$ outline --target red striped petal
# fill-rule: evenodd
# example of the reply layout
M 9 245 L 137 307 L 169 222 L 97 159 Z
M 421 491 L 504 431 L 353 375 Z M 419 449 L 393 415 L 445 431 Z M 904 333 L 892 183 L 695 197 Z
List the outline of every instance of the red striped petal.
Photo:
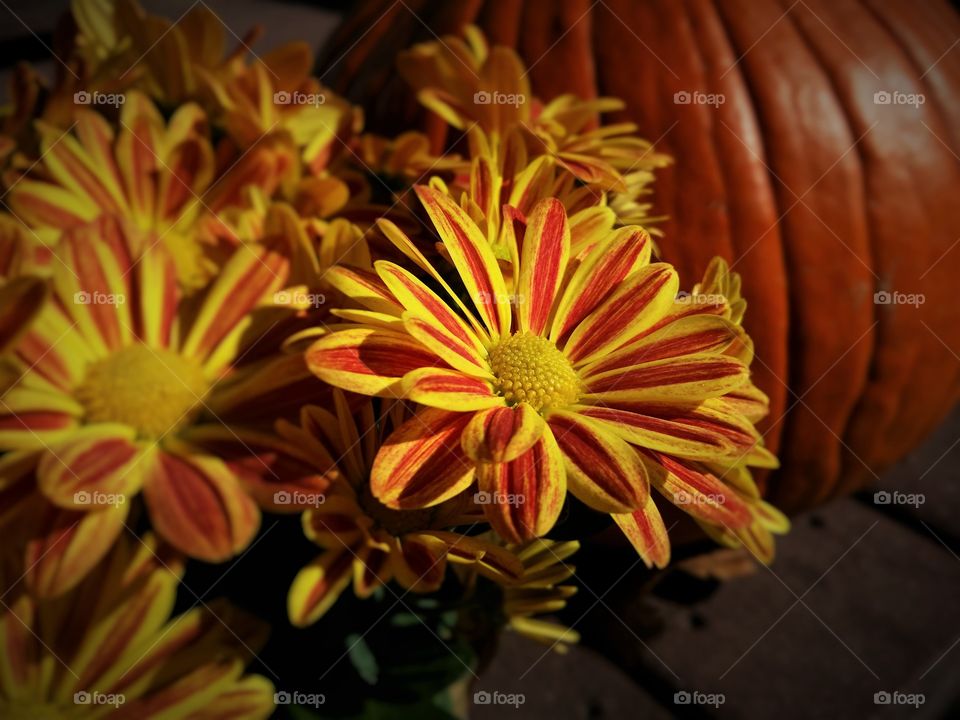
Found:
M 518 317 L 520 329 L 539 335 L 546 329 L 560 283 L 563 279 L 570 251 L 570 232 L 564 207 L 558 199 L 552 198 L 541 201 L 535 206 L 529 217 L 522 244 L 519 275 L 516 288 Z
M 734 490 L 723 483 L 720 478 L 693 462 L 686 462 L 662 453 L 651 451 L 641 451 L 645 457 L 652 461 L 648 465 L 651 481 L 664 496 L 680 509 L 698 519 L 723 526 L 731 531 L 749 525 L 752 521 L 750 509 Z
M 495 394 L 487 381 L 468 376 L 458 371 L 439 368 L 422 368 L 413 371 L 404 376 L 401 385 L 404 397 L 424 405 L 448 410 L 461 411 L 479 410 L 505 405 L 503 397 Z
M 333 604 L 350 582 L 353 570 L 354 556 L 347 547 L 339 550 L 332 550 L 325 552 L 299 572 L 295 578 L 288 593 L 288 613 L 291 623 L 298 627 L 305 627 L 317 621 Z
M 702 402 L 708 398 L 720 396 L 742 385 L 749 377 L 748 369 L 738 360 L 732 357 L 709 354 L 703 354 L 664 360 L 622 369 L 616 369 L 587 379 L 585 383 L 586 393 L 583 398 L 607 403 L 636 402 L 681 401 Z
M 500 463 L 509 462 L 530 449 L 539 440 L 545 429 L 545 421 L 528 403 L 521 403 L 512 407 L 496 407 L 475 414 L 465 429 L 461 438 L 463 448 L 468 457 L 475 461 Z
M 612 516 L 614 520 L 634 547 L 648 568 L 656 567 L 663 568 L 669 563 L 671 551 L 669 537 L 661 516 L 651 495 L 644 507 L 629 514 L 616 514 Z

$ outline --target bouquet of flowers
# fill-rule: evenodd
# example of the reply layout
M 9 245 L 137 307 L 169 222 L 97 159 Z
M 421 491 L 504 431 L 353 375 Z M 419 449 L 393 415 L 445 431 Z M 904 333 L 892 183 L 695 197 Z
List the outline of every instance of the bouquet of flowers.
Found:
M 304 42 L 253 55 L 254 32 L 235 43 L 203 2 L 175 22 L 147 14 L 131 0 L 76 2 L 58 34 L 56 78 L 48 83 L 23 64 L 14 73 L 12 102 L 0 120 L 0 349 L 0 532 L 0 715 L 7 717 L 266 718 L 280 705 L 299 718 L 333 711 L 322 651 L 351 658 L 375 703 L 396 705 L 375 690 L 401 666 L 422 661 L 418 647 L 386 643 L 393 655 L 384 662 L 363 630 L 338 640 L 338 624 L 376 607 L 371 623 L 426 628 L 458 661 L 432 685 L 399 676 L 414 703 L 473 672 L 490 637 L 507 628 L 562 650 L 578 633 L 551 620 L 577 588 L 571 558 L 590 531 L 578 520 L 586 514 L 616 525 L 648 567 L 664 568 L 670 560 L 670 505 L 693 519 L 710 538 L 768 562 L 788 520 L 761 498 L 750 469 L 777 466 L 754 425 L 767 411 L 767 398 L 751 383 L 752 342 L 741 326 L 745 310 L 738 275 L 717 258 L 695 286 L 682 291 L 674 268 L 657 259 L 657 220 L 644 198 L 658 168 L 669 162 L 627 124 L 601 121 L 622 106 L 616 99 L 536 98 L 515 52 L 488 44 L 476 28 L 409 49 L 397 64 L 424 106 L 448 127 L 445 143 L 400 126 L 393 138 L 363 132 L 363 113 L 310 76 L 314 58 Z M 261 651 L 272 630 L 280 656 L 295 648 L 312 686 L 271 670 Z M 249 572 L 243 561 L 265 548 L 284 555 Z M 183 577 L 212 571 L 216 581 L 200 596 Z M 230 572 L 230 602 L 205 598 Z M 277 616 L 256 616 L 277 601 Z

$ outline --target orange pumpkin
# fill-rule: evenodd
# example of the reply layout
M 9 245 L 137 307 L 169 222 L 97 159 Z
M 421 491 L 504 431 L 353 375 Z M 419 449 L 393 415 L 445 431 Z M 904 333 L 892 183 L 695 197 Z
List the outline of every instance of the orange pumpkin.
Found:
M 768 495 L 787 510 L 798 510 L 861 487 L 923 440 L 956 402 L 960 385 L 960 305 L 954 293 L 960 269 L 960 51 L 960 16 L 945 1 L 875 0 L 645 0 L 421 1 L 365 0 L 340 29 L 328 49 L 323 79 L 368 109 L 372 128 L 394 133 L 411 124 L 423 125 L 442 143 L 442 124 L 426 116 L 394 70 L 396 53 L 412 44 L 459 31 L 464 23 L 477 23 L 492 42 L 515 47 L 528 66 L 536 94 L 547 99 L 563 92 L 621 97 L 627 103 L 623 116 L 677 162 L 657 175 L 654 210 L 668 216 L 660 243 L 664 258 L 677 266 L 685 286 L 694 284 L 713 255 L 724 255 L 744 277 L 748 328 L 757 344 L 756 378 L 773 402 L 764 430 L 771 448 L 778 449 L 784 468 L 768 480 Z

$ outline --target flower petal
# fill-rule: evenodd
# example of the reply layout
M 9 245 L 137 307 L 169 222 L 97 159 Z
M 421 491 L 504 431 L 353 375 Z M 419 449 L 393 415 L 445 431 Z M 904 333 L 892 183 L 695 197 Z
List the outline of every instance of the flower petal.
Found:
M 660 513 L 651 495 L 642 509 L 626 514 L 614 514 L 612 517 L 636 550 L 648 568 L 656 567 L 663 568 L 669 563 L 671 551 L 668 534 Z
M 570 233 L 565 209 L 560 201 L 553 197 L 542 201 L 535 206 L 529 217 L 521 248 L 519 277 L 516 288 L 519 329 L 541 335 L 547 326 L 559 286 L 563 279 L 570 252 Z
M 637 269 L 648 264 L 651 251 L 649 236 L 643 229 L 636 227 L 627 227 L 617 230 L 609 241 L 600 243 L 590 251 L 577 268 L 567 285 L 559 302 L 550 333 L 550 339 L 558 343 L 607 298 L 612 291 L 628 276 Z
M 701 402 L 709 398 L 720 396 L 743 385 L 749 379 L 749 371 L 738 359 L 709 353 L 668 359 L 621 369 L 616 369 L 588 378 L 585 382 L 586 392 L 581 399 L 608 403 L 631 402 Z
M 447 546 L 447 559 L 451 562 L 459 564 L 474 564 L 479 572 L 486 577 L 503 583 L 516 581 L 524 575 L 524 567 L 521 561 L 511 552 L 505 548 L 483 539 L 482 537 L 462 535 L 454 532 L 440 531 L 427 531 L 421 534 L 429 535 L 443 540 Z
M 492 250 L 481 232 L 465 212 L 448 196 L 430 187 L 418 185 L 415 190 L 443 241 L 445 247 L 480 315 L 492 337 L 499 338 L 510 332 L 511 312 L 509 303 L 502 302 L 508 295 L 504 280 Z
M 504 405 L 503 396 L 495 395 L 488 381 L 468 376 L 458 371 L 439 368 L 422 368 L 407 373 L 402 380 L 401 385 L 404 397 L 424 405 L 449 410 L 462 411 L 480 410 Z
M 566 355 L 579 366 L 604 355 L 650 327 L 665 316 L 671 307 L 677 292 L 678 282 L 675 270 L 669 264 L 659 263 L 644 267 L 625 279 L 607 299 L 578 324 L 572 333 L 564 348 Z
M 714 474 L 692 462 L 686 462 L 662 453 L 641 450 L 647 461 L 651 481 L 664 496 L 680 509 L 697 519 L 723 526 L 731 531 L 749 525 L 753 520 L 748 506 L 735 491 Z
M 402 587 L 415 592 L 432 592 L 438 589 L 443 581 L 446 570 L 446 544 L 439 539 L 425 534 L 410 534 L 398 539 L 396 548 L 390 555 L 393 576 Z
M 494 463 L 480 463 L 477 468 L 478 492 L 474 499 L 483 504 L 486 517 L 498 534 L 510 543 L 520 543 L 547 534 L 554 526 L 562 508 L 566 494 L 566 474 L 563 457 L 551 431 L 545 431 L 531 448 L 510 462 Z
M 645 505 L 649 494 L 649 483 L 645 467 L 634 450 L 623 440 L 609 431 L 600 423 L 573 412 L 555 411 L 547 417 L 547 422 L 565 458 L 570 490 L 583 502 L 601 512 L 620 513 L 631 512 Z
M 350 583 L 353 571 L 354 555 L 346 548 L 325 552 L 298 572 L 289 590 L 287 603 L 289 619 L 295 627 L 304 627 L 311 625 L 324 615 Z
M 203 455 L 182 456 L 161 450 L 146 470 L 143 490 L 151 521 L 157 532 L 169 543 L 191 557 L 210 562 L 221 562 L 237 554 L 245 548 L 256 533 L 260 523 L 259 509 L 221 459 Z
M 367 395 L 395 396 L 400 389 L 399 382 L 406 373 L 417 369 L 442 365 L 441 359 L 428 349 L 406 334 L 380 329 L 348 327 L 333 332 L 315 342 L 306 352 L 307 363 L 312 372 L 325 382 L 340 388 Z
M 0 352 L 4 353 L 16 344 L 46 302 L 49 294 L 47 283 L 38 277 L 15 277 L 0 285 Z
M 470 485 L 474 476 L 474 466 L 461 449 L 460 436 L 473 414 L 425 408 L 394 431 L 382 445 L 376 457 L 371 474 L 371 487 L 374 495 L 389 507 L 403 509 L 429 507 L 440 503 L 460 493 Z
M 371 310 L 376 312 L 399 317 L 403 311 L 403 307 L 390 292 L 388 288 L 376 273 L 371 272 L 357 268 L 338 265 L 326 271 L 324 278 L 345 296 Z
M 475 414 L 466 427 L 461 437 L 462 446 L 468 457 L 475 461 L 501 463 L 512 461 L 531 448 L 539 440 L 545 429 L 545 423 L 541 415 L 525 402 L 512 407 L 495 407 Z

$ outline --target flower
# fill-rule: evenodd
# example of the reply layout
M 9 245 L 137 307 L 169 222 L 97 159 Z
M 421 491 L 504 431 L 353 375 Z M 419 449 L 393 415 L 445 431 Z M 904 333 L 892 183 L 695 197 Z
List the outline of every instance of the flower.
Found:
M 28 244 L 24 238 L 22 229 L 13 218 L 5 214 L 0 214 L 0 353 L 4 353 L 17 342 L 44 304 L 48 295 L 48 286 L 44 280 L 36 275 L 24 273 L 25 257 L 29 250 Z M 0 388 L 5 388 L 0 379 Z
M 287 598 L 290 620 L 299 627 L 314 623 L 329 609 L 352 580 L 354 592 L 360 598 L 370 597 L 374 590 L 395 579 L 406 590 L 421 593 L 436 591 L 444 580 L 448 562 L 471 565 L 479 572 L 505 582 L 519 577 L 521 567 L 512 554 L 492 542 L 450 531 L 453 526 L 466 523 L 463 503 L 449 502 L 425 510 L 395 510 L 384 505 L 370 493 L 369 474 L 382 437 L 409 415 L 402 406 L 386 402 L 378 417 L 370 400 L 364 400 L 353 413 L 342 393 L 334 392 L 335 414 L 314 406 L 303 407 L 299 428 L 285 421 L 278 421 L 278 431 L 304 459 L 330 482 L 323 494 L 293 496 L 289 499 L 314 505 L 303 513 L 304 533 L 325 552 L 296 575 Z
M 517 582 L 505 587 L 503 591 L 503 611 L 507 618 L 507 627 L 513 631 L 539 642 L 547 644 L 560 653 L 567 652 L 567 643 L 579 643 L 579 634 L 571 628 L 537 617 L 541 615 L 555 613 L 563 609 L 568 599 L 576 593 L 577 586 L 561 584 L 574 576 L 576 568 L 564 562 L 579 549 L 579 543 L 575 541 L 562 542 L 546 539 L 535 539 L 521 546 L 510 548 L 523 563 L 524 573 Z
M 124 525 L 133 498 L 142 489 L 153 527 L 164 539 L 191 557 L 221 562 L 245 548 L 259 526 L 259 512 L 232 465 L 202 449 L 204 443 L 227 440 L 237 443 L 252 406 L 261 423 L 271 424 L 277 416 L 273 401 L 320 399 L 325 392 L 314 380 L 307 389 L 297 384 L 312 378 L 301 357 L 275 355 L 259 344 L 272 318 L 255 311 L 283 285 L 289 269 L 286 257 L 262 244 L 239 247 L 197 300 L 181 298 L 168 252 L 156 243 L 137 257 L 117 221 L 105 215 L 96 222 L 65 232 L 54 275 L 53 296 L 13 350 L 10 358 L 16 379 L 0 400 L 0 449 L 33 453 L 36 458 L 36 484 L 45 501 L 37 506 L 28 546 L 30 587 L 41 596 L 58 594 L 75 584 L 109 548 Z
M 396 227 L 381 220 L 380 227 L 447 295 L 446 301 L 408 271 L 391 262 L 377 261 L 375 274 L 347 268 L 332 268 L 328 279 L 369 311 L 368 320 L 336 329 L 320 339 L 307 351 L 308 366 L 329 384 L 363 394 L 401 397 L 428 407 L 394 431 L 378 452 L 370 479 L 375 497 L 396 509 L 430 508 L 460 494 L 476 480 L 482 493 L 509 500 L 484 505 L 489 523 L 506 540 L 517 543 L 547 534 L 558 517 L 568 488 L 580 500 L 601 513 L 630 514 L 650 504 L 649 482 L 680 489 L 703 481 L 682 470 L 681 461 L 742 461 L 767 467 L 777 463 L 754 428 L 728 396 L 749 382 L 749 369 L 742 359 L 728 353 L 744 332 L 719 314 L 676 312 L 677 276 L 671 265 L 650 262 L 649 236 L 640 227 L 624 227 L 605 236 L 580 261 L 571 261 L 569 220 L 559 200 L 538 202 L 527 218 L 512 210 L 500 231 L 510 251 L 511 289 L 479 227 L 444 192 L 418 185 L 419 196 L 456 271 L 452 285 L 464 288 L 466 301 Z
M 116 130 L 97 111 L 77 109 L 75 130 L 65 133 L 51 126 L 41 125 L 41 157 L 30 172 L 16 180 L 10 191 L 10 209 L 50 247 L 56 249 L 64 232 L 86 225 L 106 214 L 122 219 L 127 236 L 142 248 L 154 242 L 162 242 L 174 258 L 180 283 L 191 290 L 202 286 L 218 268 L 193 234 L 201 217 L 243 203 L 243 185 L 256 183 L 268 195 L 276 188 L 291 160 L 267 142 L 225 167 L 219 167 L 209 138 L 205 113 L 195 104 L 181 105 L 166 123 L 150 99 L 137 92 L 127 93 Z
M 0 634 L 5 640 L 0 649 L 0 716 L 7 718 L 96 717 L 135 718 L 197 717 L 268 718 L 274 710 L 272 683 L 264 677 L 243 672 L 253 653 L 266 639 L 265 625 L 219 601 L 170 619 L 183 564 L 148 535 L 142 540 L 129 534 L 72 592 L 58 600 L 34 600 L 19 580 L 23 567 L 8 551 L 0 564 L 0 585 L 5 589 Z

